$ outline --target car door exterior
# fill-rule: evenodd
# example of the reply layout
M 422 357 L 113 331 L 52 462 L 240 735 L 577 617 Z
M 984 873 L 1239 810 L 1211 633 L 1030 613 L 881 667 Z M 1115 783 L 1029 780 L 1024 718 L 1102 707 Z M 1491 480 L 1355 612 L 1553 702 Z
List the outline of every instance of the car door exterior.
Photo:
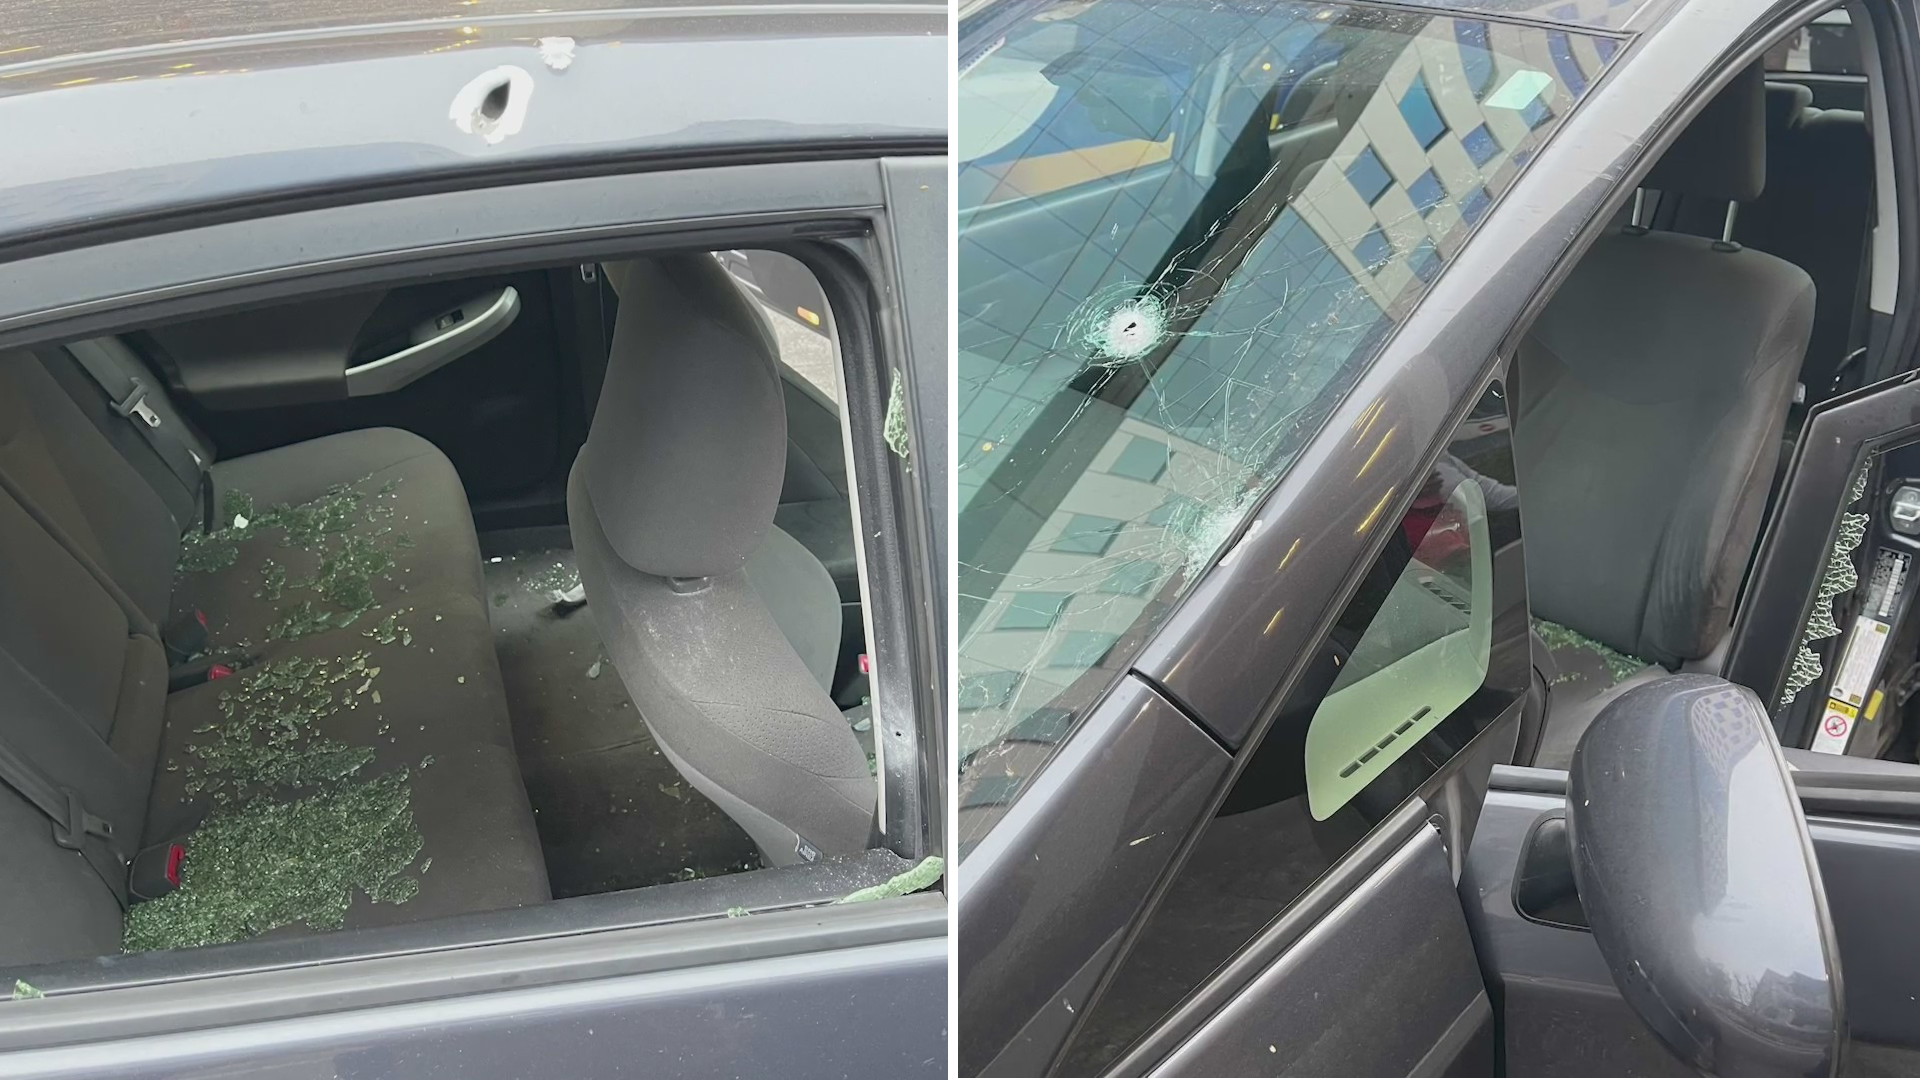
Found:
M 254 958 L 239 972 L 191 951 L 150 957 L 156 967 L 129 975 L 109 964 L 93 983 L 0 1014 L 0 1071 L 10 1075 L 166 1076 L 223 1071 L 315 1070 L 345 1076 L 596 1076 L 638 1071 L 750 1074 L 943 1076 L 946 1068 L 947 902 L 941 890 L 837 907 L 850 866 L 773 881 L 762 875 L 709 879 L 673 895 L 608 894 L 445 924 L 423 923 L 370 937 L 322 936 Z M 836 309 L 856 387 L 859 506 L 875 602 L 874 653 L 885 732 L 888 859 L 939 856 L 945 641 L 934 618 L 945 583 L 933 569 L 941 509 L 910 465 L 913 450 L 945 442 L 941 396 L 923 388 L 941 353 L 945 251 L 925 227 L 941 162 L 935 151 L 920 158 L 790 161 L 528 183 L 276 214 L 72 246 L 15 261 L 21 283 L 0 321 L 15 341 L 61 337 L 332 284 L 350 288 L 451 266 L 611 257 L 672 235 L 682 245 L 715 235 L 784 244 L 815 263 Z M 790 909 L 726 919 L 727 906 L 778 902 L 766 888 L 789 893 Z
M 1552 138 L 1535 147 L 1463 244 L 1441 249 L 1445 265 L 1380 327 L 1382 343 L 1263 473 L 1153 625 L 1108 644 L 1063 697 L 969 747 L 969 715 L 1007 709 L 1034 670 L 995 683 L 969 664 L 970 641 L 1078 607 L 1000 599 L 969 613 L 968 573 L 1011 527 L 1003 518 L 969 520 L 967 457 L 978 446 L 964 406 L 969 358 L 967 151 L 961 146 L 961 755 L 958 892 L 960 1060 L 962 1074 L 1309 1075 L 1492 1069 L 1493 1014 L 1456 889 L 1493 765 L 1508 759 L 1530 702 L 1523 558 L 1500 425 L 1480 422 L 1500 409 L 1503 344 L 1549 294 L 1623 179 L 1652 164 L 1684 101 L 1700 100 L 1739 65 L 1765 12 L 1734 4 L 1694 4 L 1666 12 L 1659 33 L 1616 36 Z M 1102 556 L 1132 535 L 1083 516 L 1029 534 L 1070 548 L 1095 532 Z M 1388 693 L 1396 669 L 1452 675 L 1420 681 L 1430 700 Z M 1458 621 L 1422 622 L 1413 601 L 1438 600 Z M 1105 434 L 1073 459 L 1105 462 Z M 994 472 L 981 489 L 1000 496 L 1014 473 Z M 1111 382 L 1088 377 L 1076 385 L 1098 401 Z

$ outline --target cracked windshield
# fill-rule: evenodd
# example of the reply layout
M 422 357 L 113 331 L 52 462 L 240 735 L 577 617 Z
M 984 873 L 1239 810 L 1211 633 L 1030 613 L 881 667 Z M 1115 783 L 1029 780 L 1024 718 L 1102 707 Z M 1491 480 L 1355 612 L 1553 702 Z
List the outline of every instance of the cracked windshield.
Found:
M 959 516 L 961 829 L 963 848 L 976 842 L 1218 553 L 1613 53 L 1615 41 L 1501 22 L 1322 4 L 1195 4 L 1098 0 L 1051 4 L 960 45 Z

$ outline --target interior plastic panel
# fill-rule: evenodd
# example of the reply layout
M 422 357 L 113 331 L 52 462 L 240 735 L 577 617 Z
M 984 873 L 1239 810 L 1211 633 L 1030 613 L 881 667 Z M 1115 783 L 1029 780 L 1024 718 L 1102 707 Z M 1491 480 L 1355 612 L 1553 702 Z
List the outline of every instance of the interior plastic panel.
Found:
M 140 342 L 198 409 L 219 412 L 333 401 L 391 393 L 488 343 L 511 325 L 521 312 L 521 295 L 512 285 L 475 286 L 464 302 L 441 303 L 432 290 L 374 291 L 239 311 L 147 330 Z M 380 332 L 396 315 L 407 323 L 397 335 Z
M 1423 826 L 1373 875 L 1151 1073 L 1170 1076 L 1246 1076 L 1415 1075 L 1446 1072 L 1462 1075 L 1491 1075 L 1493 1067 L 1492 1011 L 1454 887 L 1440 832 Z M 1390 1016 L 1366 1006 L 1392 1003 Z
M 1468 564 L 1449 573 L 1428 565 L 1422 558 L 1435 559 L 1425 545 L 1415 551 L 1314 714 L 1305 739 L 1305 774 L 1312 817 L 1322 822 L 1355 797 L 1480 688 L 1487 676 L 1492 642 L 1492 560 L 1484 494 L 1477 484 L 1461 481 L 1448 496 L 1442 513 L 1448 527 L 1435 529 L 1435 539 L 1456 543 L 1461 530 L 1467 535 Z
M 385 292 L 318 298 L 295 305 L 241 309 L 226 315 L 163 326 L 139 336 L 149 352 L 198 407 L 214 412 L 343 399 L 348 394 L 345 372 L 353 343 Z
M 347 393 L 354 398 L 394 392 L 483 345 L 504 331 L 518 316 L 520 309 L 519 293 L 511 286 L 502 286 L 447 311 L 422 319 L 407 335 L 406 344 L 375 359 L 353 364 L 344 370 Z

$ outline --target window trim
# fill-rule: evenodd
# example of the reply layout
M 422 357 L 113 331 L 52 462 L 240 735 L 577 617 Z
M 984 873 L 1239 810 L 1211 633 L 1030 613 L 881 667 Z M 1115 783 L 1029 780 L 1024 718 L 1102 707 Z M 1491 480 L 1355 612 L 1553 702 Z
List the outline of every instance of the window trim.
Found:
M 335 961 L 298 962 L 63 992 L 51 987 L 46 1000 L 60 1003 L 57 1009 L 0 1009 L 0 1054 L 72 1047 L 98 1054 L 98 1044 L 230 1026 L 315 1017 L 347 1009 L 368 1010 L 453 999 L 462 1007 L 478 1005 L 489 994 L 631 976 L 666 976 L 698 965 L 799 956 L 855 948 L 901 946 L 946 935 L 947 905 L 938 894 L 919 894 L 882 903 L 778 911 L 743 919 L 689 919 L 660 924 L 610 926 L 552 936 L 509 936 L 466 948 L 408 949 Z

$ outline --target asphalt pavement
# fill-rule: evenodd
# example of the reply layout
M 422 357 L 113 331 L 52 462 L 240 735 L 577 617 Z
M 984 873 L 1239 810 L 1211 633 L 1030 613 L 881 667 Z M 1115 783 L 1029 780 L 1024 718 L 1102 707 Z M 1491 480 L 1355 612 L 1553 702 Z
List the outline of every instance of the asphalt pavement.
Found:
M 836 376 L 836 364 L 833 347 L 827 337 L 801 324 L 794 319 L 762 304 L 762 309 L 773 329 L 783 362 L 819 389 L 832 401 L 839 402 L 841 398 Z

